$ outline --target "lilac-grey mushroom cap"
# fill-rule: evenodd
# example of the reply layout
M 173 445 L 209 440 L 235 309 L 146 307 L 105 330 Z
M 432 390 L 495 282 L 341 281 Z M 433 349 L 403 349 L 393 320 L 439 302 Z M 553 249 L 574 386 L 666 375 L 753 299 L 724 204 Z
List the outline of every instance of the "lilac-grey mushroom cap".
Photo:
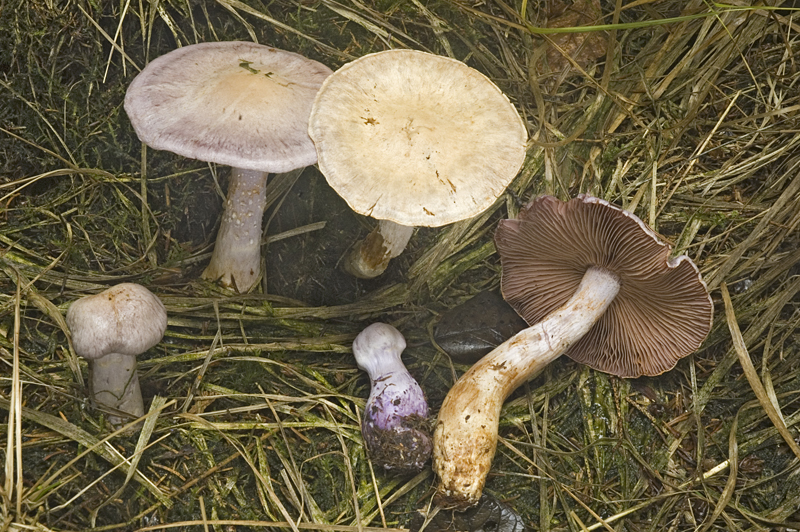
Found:
M 569 300 L 580 284 L 585 272 L 591 267 L 607 270 L 619 278 L 619 292 L 605 312 L 586 335 L 572 345 L 565 353 L 573 359 L 596 369 L 624 377 L 660 374 L 673 368 L 679 359 L 697 350 L 710 330 L 713 318 L 713 303 L 695 264 L 686 255 L 670 258 L 671 248 L 636 216 L 604 201 L 587 195 L 580 195 L 566 203 L 548 195 L 536 198 L 520 214 L 517 220 L 502 220 L 494 236 L 502 264 L 502 291 L 505 298 L 529 324 L 536 324 Z
M 77 354 L 89 360 L 96 360 L 113 353 L 129 356 L 136 356 L 156 345 L 163 337 L 167 324 L 167 316 L 165 308 L 160 299 L 144 287 L 134 283 L 122 283 L 97 294 L 85 297 L 73 303 L 67 312 L 66 321 L 72 337 L 73 346 Z
M 126 94 L 124 107 L 139 138 L 152 148 L 171 151 L 186 157 L 252 170 L 281 173 L 317 163 L 316 150 L 307 132 L 308 119 L 314 98 L 321 84 L 332 72 L 327 66 L 297 54 L 249 42 L 232 41 L 195 44 L 182 47 L 153 60 L 131 83 Z
M 363 330 L 354 340 L 353 350 L 358 366 L 369 374 L 371 382 L 371 390 L 366 405 L 362 422 L 362 434 L 366 447 L 373 462 L 388 470 L 399 471 L 419 471 L 431 456 L 432 442 L 427 420 L 428 406 L 423 392 L 419 385 L 402 364 L 400 355 L 406 346 L 405 339 L 399 331 L 390 325 L 382 323 L 374 323 Z

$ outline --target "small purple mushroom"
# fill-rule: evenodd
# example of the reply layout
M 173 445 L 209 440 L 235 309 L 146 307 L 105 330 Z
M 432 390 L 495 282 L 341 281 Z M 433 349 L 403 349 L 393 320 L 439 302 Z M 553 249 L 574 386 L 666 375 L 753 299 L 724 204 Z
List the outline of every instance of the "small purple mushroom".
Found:
M 359 368 L 367 372 L 371 381 L 371 390 L 366 406 L 362 423 L 362 435 L 371 460 L 388 471 L 409 472 L 420 470 L 431 455 L 432 443 L 427 417 L 428 407 L 423 391 L 402 363 L 400 355 L 406 346 L 405 339 L 397 329 L 385 323 L 374 323 L 363 330 L 354 340 L 353 351 Z

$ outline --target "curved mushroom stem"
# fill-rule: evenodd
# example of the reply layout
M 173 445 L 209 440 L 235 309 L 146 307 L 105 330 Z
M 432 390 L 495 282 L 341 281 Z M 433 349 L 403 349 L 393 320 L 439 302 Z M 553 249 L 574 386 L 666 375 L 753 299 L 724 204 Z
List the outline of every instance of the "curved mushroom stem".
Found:
M 512 391 L 563 353 L 575 342 L 588 332 L 617 295 L 620 285 L 617 276 L 599 268 L 590 268 L 585 274 L 577 291 L 567 303 L 547 316 L 544 320 L 518 333 L 481 359 L 456 382 L 447 395 L 440 410 L 434 434 L 433 468 L 440 478 L 437 496 L 440 503 L 449 507 L 466 508 L 478 502 L 486 480 L 496 448 L 499 421 L 502 404 Z
M 111 353 L 98 359 L 90 361 L 91 379 L 91 395 L 97 403 L 129 414 L 136 419 L 144 414 L 143 400 L 138 377 L 136 356 L 115 353 Z M 125 420 L 121 416 L 110 414 L 107 420 L 115 427 L 122 425 Z
M 367 279 L 376 277 L 384 272 L 388 266 L 390 260 L 400 255 L 405 248 L 413 233 L 414 228 L 398 224 L 388 220 L 379 220 L 378 226 L 362 241 L 358 243 L 348 257 L 345 263 L 345 270 L 357 277 Z
M 222 285 L 235 288 L 240 294 L 249 291 L 257 282 L 261 267 L 261 251 L 262 219 L 266 204 L 266 188 L 268 173 L 237 168 L 232 168 L 226 201 L 215 245 L 210 262 L 201 276 L 205 279 L 219 281 Z

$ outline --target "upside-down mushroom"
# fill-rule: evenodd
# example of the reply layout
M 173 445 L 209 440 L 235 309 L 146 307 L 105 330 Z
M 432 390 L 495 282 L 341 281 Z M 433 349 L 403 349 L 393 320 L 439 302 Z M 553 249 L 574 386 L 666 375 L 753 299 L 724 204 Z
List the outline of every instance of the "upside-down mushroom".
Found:
M 463 508 L 476 503 L 480 496 L 495 453 L 501 407 L 508 395 L 534 374 L 563 353 L 598 370 L 625 377 L 660 374 L 674 367 L 678 360 L 696 350 L 708 334 L 713 318 L 713 304 L 696 266 L 686 255 L 670 258 L 670 247 L 637 217 L 604 201 L 584 194 L 566 203 L 548 195 L 535 199 L 520 214 L 518 219 L 501 221 L 494 238 L 502 261 L 502 292 L 506 299 L 531 326 L 497 347 L 468 370 L 449 391 L 440 410 L 434 434 L 433 468 L 439 477 L 438 496 L 440 503 Z

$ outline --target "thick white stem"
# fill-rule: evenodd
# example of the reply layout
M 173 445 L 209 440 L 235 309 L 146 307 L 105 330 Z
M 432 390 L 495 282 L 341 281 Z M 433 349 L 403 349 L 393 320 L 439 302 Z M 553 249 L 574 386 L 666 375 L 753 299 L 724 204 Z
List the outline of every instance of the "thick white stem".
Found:
M 143 401 L 137 373 L 137 364 L 135 356 L 112 353 L 90 362 L 91 380 L 91 393 L 97 403 L 129 414 L 135 418 L 141 417 L 144 413 Z M 108 416 L 109 422 L 115 427 L 123 424 L 129 420 L 114 414 Z
M 266 206 L 266 187 L 268 174 L 264 172 L 233 168 L 230 179 L 227 196 L 214 250 L 209 264 L 201 276 L 206 279 L 219 281 L 222 285 L 236 288 L 241 293 L 249 291 L 257 282 L 261 266 L 261 252 L 260 247 L 263 214 Z
M 378 226 L 361 242 L 357 244 L 345 263 L 345 269 L 356 277 L 368 279 L 376 277 L 384 272 L 388 266 L 390 260 L 400 255 L 407 245 L 413 233 L 414 228 L 386 220 L 379 220 Z
M 590 330 L 611 303 L 619 290 L 619 279 L 613 274 L 599 268 L 590 268 L 585 274 L 579 288 L 569 301 L 540 322 L 518 333 L 481 359 L 456 382 L 446 397 L 440 410 L 434 436 L 433 468 L 440 478 L 439 493 L 441 503 L 464 508 L 478 502 L 495 452 L 501 407 L 510 393 L 560 355 Z

